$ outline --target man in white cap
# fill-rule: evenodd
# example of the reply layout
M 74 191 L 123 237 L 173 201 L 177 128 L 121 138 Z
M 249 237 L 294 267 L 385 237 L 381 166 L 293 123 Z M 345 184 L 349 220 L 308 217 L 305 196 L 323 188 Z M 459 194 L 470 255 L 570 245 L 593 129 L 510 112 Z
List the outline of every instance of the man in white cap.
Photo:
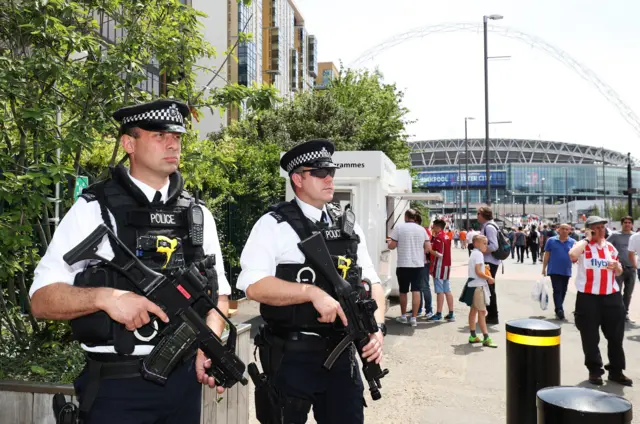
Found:
M 570 259 L 577 264 L 576 288 L 578 292 L 576 300 L 575 313 L 576 325 L 580 332 L 585 360 L 585 365 L 589 371 L 589 382 L 595 385 L 602 385 L 603 363 L 599 350 L 600 328 L 608 342 L 609 364 L 603 367 L 609 372 L 608 380 L 627 386 L 632 386 L 632 381 L 622 373 L 626 366 L 623 346 L 625 319 L 625 309 L 620 289 L 615 277 L 624 271 L 618 259 L 618 252 L 612 244 L 605 240 L 605 224 L 609 221 L 597 216 L 591 216 L 585 222 L 586 239 L 575 244 L 569 252 Z

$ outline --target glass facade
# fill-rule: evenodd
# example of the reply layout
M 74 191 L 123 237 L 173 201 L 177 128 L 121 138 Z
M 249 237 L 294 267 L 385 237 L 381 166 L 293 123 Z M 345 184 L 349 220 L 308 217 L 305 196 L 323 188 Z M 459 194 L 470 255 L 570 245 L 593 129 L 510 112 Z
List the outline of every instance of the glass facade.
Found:
M 251 86 L 253 82 L 258 82 L 257 51 L 257 41 L 250 41 L 238 45 L 238 83 L 245 86 Z M 249 33 L 262 33 L 254 27 L 253 6 L 248 6 L 241 3 L 238 6 L 238 26 L 239 30 Z
M 604 194 L 610 200 L 627 200 L 624 192 L 627 188 L 627 168 L 606 166 L 603 179 L 603 167 L 598 165 L 514 164 L 491 167 L 492 200 L 501 199 L 500 203 L 535 204 L 560 204 L 566 201 L 602 199 Z M 418 174 L 413 178 L 418 190 L 443 193 L 445 203 L 453 203 L 460 200 L 464 203 L 468 194 L 470 203 L 481 203 L 486 200 L 485 165 L 469 165 L 469 190 L 467 195 L 464 164 L 450 166 L 435 166 L 427 168 L 417 168 Z M 640 169 L 632 169 L 632 187 L 640 187 Z M 640 195 L 634 196 L 640 199 Z
M 101 11 L 94 11 L 93 16 L 99 24 L 99 33 L 103 39 L 110 43 L 116 44 L 127 35 L 126 29 L 119 27 L 114 18 Z M 146 91 L 158 97 L 161 91 L 160 67 L 158 62 L 154 57 L 149 64 L 145 66 L 145 78 L 136 85 L 138 89 Z M 121 74 L 124 79 L 125 74 L 124 72 Z

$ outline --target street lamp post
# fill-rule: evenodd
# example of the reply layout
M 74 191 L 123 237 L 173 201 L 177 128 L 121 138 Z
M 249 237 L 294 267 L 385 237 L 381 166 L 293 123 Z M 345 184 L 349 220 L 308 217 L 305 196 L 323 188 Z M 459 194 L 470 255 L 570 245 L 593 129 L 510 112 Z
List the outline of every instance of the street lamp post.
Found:
M 486 194 L 487 205 L 491 206 L 490 177 L 489 143 L 489 111 L 488 88 L 488 48 L 487 25 L 488 20 L 499 20 L 504 17 L 501 15 L 493 14 L 483 16 L 484 53 L 484 80 L 485 102 L 485 150 L 486 172 L 486 185 L 487 189 Z
M 465 127 L 465 177 L 466 191 L 465 195 L 466 199 L 466 228 L 468 232 L 470 228 L 469 215 L 469 195 L 468 172 L 468 160 L 469 156 L 468 149 L 468 137 L 467 124 L 468 120 L 474 120 L 474 117 L 464 117 Z
M 545 215 L 545 187 L 544 182 L 545 184 L 545 180 L 544 176 L 541 180 L 542 184 L 542 221 L 544 221 Z

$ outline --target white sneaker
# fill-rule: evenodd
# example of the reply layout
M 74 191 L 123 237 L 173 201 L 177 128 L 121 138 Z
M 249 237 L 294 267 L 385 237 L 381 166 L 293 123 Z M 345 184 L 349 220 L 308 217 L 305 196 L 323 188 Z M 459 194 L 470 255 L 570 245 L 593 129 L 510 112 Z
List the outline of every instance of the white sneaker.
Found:
M 435 314 L 432 312 L 428 312 L 430 313 L 426 313 L 424 316 L 424 318 L 428 319 L 430 318 Z
M 417 327 L 417 322 L 416 318 L 412 317 L 411 318 L 410 323 L 411 327 Z
M 396 317 L 396 321 L 403 324 L 407 324 L 408 322 L 407 317 L 403 315 L 403 316 Z

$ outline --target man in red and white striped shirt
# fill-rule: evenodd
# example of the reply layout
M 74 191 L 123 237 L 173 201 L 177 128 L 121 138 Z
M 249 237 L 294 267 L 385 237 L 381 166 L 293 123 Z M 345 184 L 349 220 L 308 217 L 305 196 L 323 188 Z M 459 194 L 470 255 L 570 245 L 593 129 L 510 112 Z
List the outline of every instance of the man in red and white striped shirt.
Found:
M 569 253 L 572 261 L 577 263 L 576 287 L 578 292 L 576 300 L 575 313 L 576 325 L 580 332 L 585 360 L 585 364 L 589 371 L 589 381 L 596 385 L 602 385 L 603 364 L 598 345 L 600 340 L 600 327 L 608 343 L 609 364 L 603 367 L 609 371 L 609 380 L 630 387 L 633 381 L 624 375 L 625 361 L 623 346 L 625 319 L 625 308 L 615 276 L 621 274 L 623 270 L 618 258 L 618 252 L 612 244 L 605 240 L 605 225 L 608 220 L 592 215 L 586 222 L 586 239 L 576 243 Z

